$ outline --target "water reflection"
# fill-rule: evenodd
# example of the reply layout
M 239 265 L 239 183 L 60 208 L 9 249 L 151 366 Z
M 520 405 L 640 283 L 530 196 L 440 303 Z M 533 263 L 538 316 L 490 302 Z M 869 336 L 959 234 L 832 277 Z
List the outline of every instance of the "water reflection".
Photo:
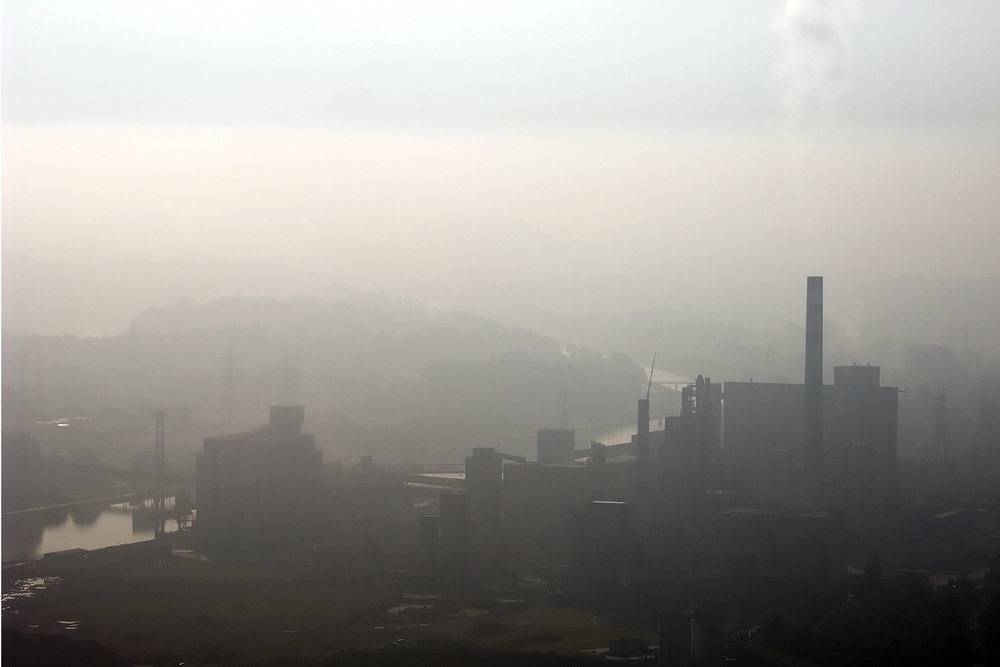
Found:
M 28 514 L 15 514 L 4 516 L 0 525 L 0 535 L 2 535 L 2 557 L 3 561 L 34 558 L 37 551 L 42 541 L 44 531 L 50 525 L 60 525 L 65 519 L 67 511 L 63 511 L 60 520 L 55 524 L 47 523 L 45 518 L 41 516 L 32 516 Z
M 89 503 L 67 506 L 51 507 L 28 511 L 5 514 L 0 525 L 2 532 L 2 561 L 37 559 L 46 553 L 76 548 L 93 549 L 154 539 L 155 517 L 148 503 L 120 503 L 110 504 Z M 169 532 L 178 530 L 178 520 L 171 519 L 166 522 L 165 529 Z M 168 508 L 173 507 L 173 497 L 167 503 Z
M 70 517 L 75 525 L 80 526 L 89 526 L 95 524 L 105 510 L 104 506 L 89 504 L 82 505 L 73 505 L 69 510 Z
M 13 586 L 2 595 L 2 612 L 5 616 L 17 613 L 10 608 L 12 603 L 17 600 L 31 597 L 43 590 L 60 582 L 61 578 L 53 576 L 46 577 L 37 577 L 25 579 L 14 582 Z

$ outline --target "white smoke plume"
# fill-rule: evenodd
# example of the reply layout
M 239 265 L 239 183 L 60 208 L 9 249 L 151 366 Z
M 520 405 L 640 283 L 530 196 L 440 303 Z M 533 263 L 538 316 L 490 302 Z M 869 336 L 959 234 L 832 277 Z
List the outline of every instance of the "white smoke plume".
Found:
M 784 101 L 786 112 L 786 126 L 791 129 L 811 129 L 830 120 L 836 101 L 846 84 L 846 64 L 849 54 L 848 29 L 860 13 L 857 0 L 787 0 L 783 9 L 775 16 L 773 27 L 782 37 L 785 43 L 785 56 L 783 61 L 775 67 L 774 74 L 786 87 Z

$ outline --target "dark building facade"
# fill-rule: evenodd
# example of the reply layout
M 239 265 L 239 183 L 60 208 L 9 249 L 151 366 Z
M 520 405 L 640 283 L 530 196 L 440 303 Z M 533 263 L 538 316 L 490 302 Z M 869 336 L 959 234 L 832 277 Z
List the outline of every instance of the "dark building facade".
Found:
M 498 558 L 503 548 L 503 459 L 492 447 L 477 447 L 473 449 L 473 455 L 465 459 L 466 489 L 469 499 L 470 535 L 470 547 L 473 558 L 480 563 L 492 561 Z
M 546 428 L 537 430 L 537 461 L 545 463 L 574 461 L 575 449 L 575 429 L 560 429 Z
M 271 406 L 269 423 L 245 433 L 204 438 L 202 452 L 196 455 L 197 536 L 202 547 L 211 550 L 242 551 L 271 551 L 308 544 L 315 536 L 321 514 L 322 478 L 322 452 L 315 448 L 315 435 L 303 434 L 304 406 Z
M 746 382 L 726 382 L 724 386 L 724 406 L 722 459 L 729 471 L 729 481 L 765 506 L 796 508 L 795 497 L 819 498 L 820 509 L 889 511 L 894 501 L 897 442 L 897 388 L 880 386 L 880 372 L 878 366 L 839 366 L 834 369 L 834 384 L 822 386 L 822 454 L 812 460 L 819 469 L 804 477 L 794 471 L 805 464 L 806 421 L 805 416 L 806 394 L 804 385 Z M 819 493 L 808 493 L 801 486 L 810 483 L 822 485 Z
M 504 473 L 504 525 L 510 555 L 520 563 L 533 564 L 566 563 L 570 553 L 570 510 L 582 508 L 588 501 L 599 497 L 599 482 L 596 468 L 585 463 L 566 462 L 558 463 L 507 464 Z
M 572 562 L 574 549 L 573 512 L 582 511 L 591 501 L 636 500 L 636 457 L 629 455 L 607 456 L 607 447 L 595 443 L 589 462 L 533 463 L 508 463 L 503 468 L 503 516 L 505 540 L 509 556 L 522 564 L 550 564 Z
M 466 573 L 470 568 L 470 498 L 468 493 L 446 492 L 440 496 L 439 542 L 437 554 L 437 561 L 443 572 L 450 573 Z

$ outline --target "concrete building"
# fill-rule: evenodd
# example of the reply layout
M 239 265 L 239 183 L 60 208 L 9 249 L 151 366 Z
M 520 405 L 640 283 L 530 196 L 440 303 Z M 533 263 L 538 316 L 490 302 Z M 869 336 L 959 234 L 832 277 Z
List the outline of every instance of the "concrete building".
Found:
M 889 511 L 894 501 L 897 442 L 897 388 L 880 386 L 878 366 L 839 366 L 834 369 L 834 384 L 822 386 L 822 456 L 812 458 L 819 471 L 803 477 L 795 472 L 805 465 L 805 416 L 806 394 L 804 385 L 749 382 L 725 382 L 724 387 L 724 440 L 720 457 L 729 473 L 728 480 L 760 506 L 789 509 L 798 507 L 796 498 L 805 495 L 801 486 L 806 480 L 821 486 L 820 493 L 812 494 L 825 510 Z
M 467 573 L 470 569 L 470 496 L 466 493 L 445 492 L 440 496 L 439 542 L 437 553 L 437 561 L 442 572 L 447 573 Z
M 724 389 L 722 462 L 730 470 L 730 479 L 758 506 L 787 509 L 830 510 L 886 515 L 895 507 L 895 474 L 897 443 L 897 388 L 881 386 L 878 366 L 836 366 L 833 385 L 823 385 L 823 277 L 813 276 L 807 279 L 805 359 L 804 384 L 725 382 Z M 797 482 L 791 473 L 797 465 L 801 471 Z
M 507 464 L 504 473 L 504 529 L 510 555 L 518 562 L 530 565 L 564 563 L 570 556 L 570 511 L 581 508 L 590 500 L 597 498 L 599 485 L 594 466 L 573 462 Z
M 951 563 L 966 561 L 974 557 L 973 540 L 977 524 L 977 509 L 953 506 L 948 503 L 950 497 L 934 498 L 926 506 L 902 512 L 896 517 L 889 529 L 885 557 L 886 562 L 904 566 L 944 566 Z
M 833 389 L 824 407 L 827 425 L 825 429 L 826 447 L 823 478 L 826 509 L 872 511 L 883 515 L 895 509 L 898 409 L 898 390 L 894 387 L 881 387 L 879 366 L 852 366 L 835 366 Z
M 553 564 L 570 562 L 573 557 L 571 512 L 583 510 L 591 501 L 633 501 L 636 497 L 636 457 L 628 454 L 607 456 L 608 447 L 594 442 L 588 462 L 530 463 L 508 463 L 503 468 L 503 516 L 505 540 L 510 557 L 522 564 Z
M 816 582 L 834 580 L 846 571 L 847 560 L 842 548 L 843 542 L 836 525 L 826 512 L 799 510 L 774 510 L 755 508 L 734 508 L 720 513 L 713 520 L 714 525 L 703 549 L 716 557 L 724 557 L 730 563 L 734 577 L 807 582 Z
M 315 448 L 315 436 L 300 432 L 304 419 L 304 406 L 270 406 L 270 422 L 249 432 L 203 439 L 203 451 L 196 455 L 196 485 L 197 519 L 195 527 L 200 544 L 206 549 L 234 551 L 273 551 L 292 546 L 308 545 L 315 536 L 321 514 L 322 470 L 322 452 Z
M 438 571 L 438 554 L 440 543 L 440 516 L 425 515 L 420 517 L 418 521 L 418 544 L 423 572 L 434 573 Z
M 599 572 L 618 573 L 633 564 L 634 552 L 634 541 L 637 533 L 636 510 L 635 505 L 631 502 L 598 500 L 588 503 L 584 514 L 586 531 L 582 545 L 590 568 Z
M 537 461 L 542 463 L 565 462 L 570 462 L 574 460 L 575 444 L 575 429 L 559 429 L 547 428 L 538 430 L 536 443 L 537 453 Z
M 469 501 L 470 539 L 471 552 L 475 560 L 480 563 L 495 561 L 500 555 L 503 548 L 503 460 L 493 447 L 475 447 L 472 456 L 465 459 L 466 485 Z

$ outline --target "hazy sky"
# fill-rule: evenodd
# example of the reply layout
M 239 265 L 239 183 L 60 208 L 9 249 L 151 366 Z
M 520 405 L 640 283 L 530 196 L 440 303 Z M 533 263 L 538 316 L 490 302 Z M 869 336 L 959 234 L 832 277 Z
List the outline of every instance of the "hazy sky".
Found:
M 308 268 L 327 278 L 485 310 L 626 308 L 645 303 L 734 305 L 756 285 L 782 285 L 798 296 L 809 273 L 846 286 L 899 275 L 995 275 L 1000 229 L 1000 4 L 994 0 L 789 0 L 490 2 L 146 2 L 5 0 L 2 7 L 2 238 L 4 252 L 69 264 L 90 260 L 229 262 Z M 180 279 L 176 290 L 201 298 L 222 293 L 195 293 Z M 161 275 L 160 289 L 176 293 Z

